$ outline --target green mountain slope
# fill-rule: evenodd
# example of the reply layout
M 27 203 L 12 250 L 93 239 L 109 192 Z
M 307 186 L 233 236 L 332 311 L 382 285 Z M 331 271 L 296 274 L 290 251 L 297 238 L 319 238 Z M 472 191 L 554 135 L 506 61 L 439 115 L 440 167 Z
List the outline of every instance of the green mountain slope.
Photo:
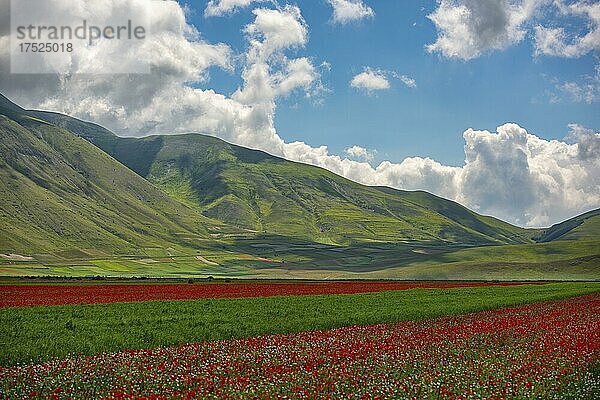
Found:
M 0 275 L 86 276 L 91 275 L 176 277 L 193 276 L 276 278 L 509 279 L 598 279 L 599 209 L 544 230 L 526 230 L 471 211 L 454 202 L 426 193 L 360 185 L 317 167 L 290 162 L 268 154 L 229 144 L 216 138 L 197 134 L 122 139 L 100 126 L 55 113 L 23 110 L 0 95 Z
M 93 255 L 98 253 L 113 254 L 138 254 L 146 248 L 196 248 L 206 242 L 213 242 L 209 232 L 220 229 L 222 224 L 207 218 L 197 211 L 178 202 L 90 143 L 59 127 L 23 113 L 21 109 L 0 104 L 0 220 L 0 253 L 17 252 L 22 254 L 55 253 Z
M 590 240 L 600 238 L 600 209 L 596 209 L 570 219 L 555 225 L 543 231 L 540 235 L 534 239 L 538 242 L 547 242 L 559 240 Z
M 424 192 L 407 192 L 388 188 L 363 186 L 317 167 L 291 162 L 262 152 L 233 145 L 216 138 L 197 134 L 146 137 L 142 139 L 117 137 L 102 127 L 59 114 L 43 112 L 30 113 L 65 128 L 87 139 L 186 205 L 200 210 L 208 217 L 230 224 L 262 233 L 288 236 L 315 242 L 344 245 L 369 242 L 417 242 L 450 243 L 470 245 L 512 243 L 528 243 L 535 232 L 519 228 L 490 217 L 481 216 L 455 203 Z

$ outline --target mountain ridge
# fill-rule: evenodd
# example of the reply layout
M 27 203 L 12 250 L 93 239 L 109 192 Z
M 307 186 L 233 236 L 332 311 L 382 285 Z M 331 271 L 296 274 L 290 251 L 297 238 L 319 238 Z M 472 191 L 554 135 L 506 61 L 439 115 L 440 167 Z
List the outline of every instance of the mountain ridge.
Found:
M 121 138 L 100 125 L 79 120 L 62 114 L 43 111 L 26 111 L 5 99 L 3 108 L 52 123 L 84 138 L 178 200 L 191 207 L 200 209 L 205 216 L 241 228 L 271 234 L 283 234 L 323 243 L 348 245 L 360 241 L 424 241 L 446 243 L 484 244 L 527 243 L 534 233 L 491 217 L 481 216 L 456 203 L 422 191 L 409 192 L 390 188 L 361 185 L 319 167 L 289 161 L 262 151 L 244 148 L 214 137 L 198 134 L 151 136 L 140 138 Z
M 461 205 L 423 191 L 403 191 L 386 187 L 364 186 L 319 167 L 289 161 L 261 151 L 244 148 L 211 136 L 196 134 L 152 136 L 141 138 L 123 138 L 98 125 L 57 113 L 24 110 L 0 96 L 0 273 L 65 276 L 184 276 L 328 278 L 447 279 L 596 279 L 598 272 L 598 216 L 592 212 L 568 220 L 547 229 L 524 229 L 474 212 Z
M 2 188 L 0 228 L 2 235 L 0 250 L 20 252 L 27 254 L 57 250 L 83 249 L 104 254 L 138 252 L 140 248 L 158 246 L 193 246 L 196 240 L 202 241 L 210 238 L 209 228 L 220 228 L 223 224 L 209 219 L 175 200 L 124 166 L 88 141 L 52 124 L 26 114 L 15 117 L 22 109 L 15 107 L 9 108 L 10 113 L 3 112 L 8 108 L 2 107 L 0 111 L 0 163 L 3 167 L 0 182 Z M 19 122 L 5 115 L 11 113 Z M 194 240 L 181 239 L 185 234 Z
M 557 240 L 576 240 L 594 238 L 600 237 L 600 208 L 583 213 L 554 225 L 544 230 L 539 236 L 534 237 L 534 241 L 541 243 L 549 242 Z
M 289 161 L 262 151 L 244 148 L 211 136 L 193 133 L 178 135 L 157 135 L 140 138 L 123 138 L 98 125 L 60 114 L 41 111 L 29 111 L 30 115 L 59 125 L 90 141 L 139 174 L 189 206 L 199 206 L 206 216 L 246 229 L 267 233 L 290 235 L 325 243 L 351 244 L 356 240 L 378 240 L 377 236 L 382 232 L 388 232 L 383 241 L 414 240 L 455 242 L 459 239 L 452 235 L 465 235 L 467 243 L 475 244 L 510 243 L 527 243 L 534 232 L 519 228 L 491 217 L 481 216 L 456 203 L 422 191 L 407 192 L 391 188 L 361 185 L 319 167 Z M 348 217 L 368 221 L 359 226 L 348 222 L 344 216 L 322 216 L 308 198 L 300 198 L 316 186 L 321 190 L 315 195 L 326 202 L 329 210 L 335 212 L 332 201 L 340 202 L 355 215 Z M 403 218 L 403 212 L 418 209 L 424 218 L 428 211 L 417 203 L 427 201 L 437 226 L 435 234 L 414 226 L 421 221 Z M 291 183 L 298 183 L 299 178 L 301 174 L 304 181 L 301 196 Z M 288 216 L 275 215 L 278 209 L 288 208 Z M 304 232 L 291 228 L 295 224 L 304 224 Z M 379 203 L 371 204 L 364 197 L 379 198 Z M 394 230 L 389 228 L 391 224 L 405 227 Z M 309 177 L 315 178 L 318 182 L 307 182 Z M 372 232 L 358 235 L 357 230 Z M 390 202 L 400 209 L 387 207 Z M 459 218 L 463 223 L 456 223 L 452 218 Z M 354 231 L 352 236 L 341 232 Z M 288 170 L 279 173 L 273 169 Z

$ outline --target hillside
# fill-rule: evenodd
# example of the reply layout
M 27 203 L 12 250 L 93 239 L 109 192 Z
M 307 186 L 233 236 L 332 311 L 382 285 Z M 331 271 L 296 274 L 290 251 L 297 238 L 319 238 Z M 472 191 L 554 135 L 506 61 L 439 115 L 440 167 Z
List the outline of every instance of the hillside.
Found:
M 559 240 L 590 240 L 600 238 L 600 209 L 596 209 L 557 224 L 543 231 L 540 235 L 535 238 L 536 241 L 541 243 Z
M 55 113 L 26 111 L 0 96 L 0 274 L 5 275 L 194 277 L 287 278 L 496 279 L 598 279 L 598 209 L 544 230 L 526 230 L 471 211 L 454 202 L 426 193 L 360 185 L 317 167 L 292 162 L 258 151 L 236 146 L 213 137 L 195 134 L 122 139 L 100 126 Z
M 216 138 L 197 134 L 154 136 L 139 139 L 118 137 L 102 127 L 55 113 L 31 112 L 35 116 L 64 127 L 87 139 L 183 203 L 202 212 L 205 216 L 260 233 L 282 235 L 320 243 L 349 245 L 353 243 L 378 242 L 419 242 L 463 244 L 468 245 L 518 243 L 529 243 L 533 232 L 510 225 L 494 218 L 481 216 L 454 202 L 423 192 L 409 192 L 380 187 L 363 186 L 317 167 L 291 162 L 262 152 L 233 145 Z
M 12 253 L 29 254 L 50 253 L 67 256 L 109 254 L 139 254 L 150 248 L 195 248 L 207 241 L 213 242 L 209 232 L 220 229 L 223 225 L 178 202 L 87 141 L 59 127 L 25 114 L 17 106 L 0 107 L 0 223 L 0 253 Z

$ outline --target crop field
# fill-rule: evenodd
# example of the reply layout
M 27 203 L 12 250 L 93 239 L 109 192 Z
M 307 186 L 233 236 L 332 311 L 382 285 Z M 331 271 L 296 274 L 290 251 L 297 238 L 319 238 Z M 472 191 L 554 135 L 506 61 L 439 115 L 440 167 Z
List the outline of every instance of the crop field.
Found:
M 0 393 L 8 397 L 19 398 L 49 394 L 54 398 L 84 397 L 95 398 L 279 398 L 345 398 L 581 398 L 598 394 L 598 383 L 587 367 L 598 360 L 600 345 L 600 294 L 594 294 L 567 300 L 548 302 L 425 321 L 347 327 L 330 330 L 232 340 L 225 340 L 133 351 L 125 351 L 89 356 L 72 356 L 39 364 L 18 365 L 0 370 Z
M 520 283 L 450 282 L 324 282 L 320 283 L 269 283 L 187 284 L 145 284 L 137 285 L 127 284 L 91 285 L 2 285 L 0 293 L 0 308 L 45 305 L 87 304 L 161 300 L 183 300 L 221 298 L 265 297 L 274 296 L 344 294 L 363 293 L 424 288 L 477 287 L 495 285 L 505 286 L 516 285 Z
M 254 292 L 251 298 L 236 290 L 241 284 L 197 284 L 163 285 L 169 290 L 156 292 L 157 285 L 27 285 L 20 288 L 74 290 L 84 293 L 87 288 L 114 294 L 114 289 L 148 290 L 150 301 L 54 305 L 4 304 L 0 311 L 0 398 L 317 398 L 557 398 L 595 398 L 600 388 L 598 365 L 600 358 L 600 283 L 572 283 L 481 285 L 448 288 L 452 283 L 339 282 L 315 284 L 286 284 L 246 283 Z M 178 287 L 186 296 L 193 287 L 202 288 L 192 294 L 223 291 L 227 297 L 186 300 L 158 300 L 152 296 L 170 294 Z M 102 297 L 90 297 L 86 302 L 103 301 Z M 18 287 L 3 285 L 0 291 Z
M 597 267 L 600 262 L 599 242 L 595 240 L 567 241 L 521 245 L 507 245 L 472 247 L 445 245 L 401 243 L 397 244 L 375 243 L 346 246 L 338 246 L 286 240 L 280 237 L 267 237 L 267 244 L 258 239 L 231 239 L 231 243 L 200 251 L 181 248 L 146 248 L 143 255 L 132 254 L 107 257 L 103 254 L 76 251 L 35 254 L 29 256 L 0 254 L 0 276 L 9 277 L 37 276 L 42 277 L 90 277 L 94 276 L 115 277 L 178 278 L 199 277 L 259 279 L 364 279 L 441 280 L 600 280 L 600 271 Z

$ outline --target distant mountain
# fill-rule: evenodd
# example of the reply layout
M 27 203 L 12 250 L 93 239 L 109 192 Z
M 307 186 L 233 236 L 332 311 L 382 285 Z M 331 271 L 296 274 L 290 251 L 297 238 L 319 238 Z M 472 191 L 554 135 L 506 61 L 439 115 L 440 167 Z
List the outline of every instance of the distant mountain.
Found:
M 558 240 L 592 240 L 600 238 L 600 209 L 596 209 L 552 226 L 542 232 L 539 236 L 535 237 L 536 242 L 548 242 Z
M 516 227 L 491 217 L 484 217 L 456 203 L 425 192 L 411 192 L 382 187 L 370 187 L 358 184 L 321 168 L 285 160 L 263 152 L 234 145 L 213 137 L 197 134 L 154 136 L 142 138 L 121 138 L 100 126 L 55 113 L 30 111 L 26 114 L 66 129 L 94 144 L 180 202 L 210 218 L 261 234 L 276 234 L 319 243 L 344 245 L 374 242 L 414 242 L 471 245 L 521 243 L 529 243 L 536 232 Z
M 4 98 L 0 98 L 0 253 L 15 252 L 30 254 L 62 251 L 76 255 L 119 254 L 138 254 L 143 248 L 196 247 L 205 241 L 214 242 L 209 232 L 221 229 L 223 224 L 205 217 L 200 212 L 177 201 L 87 141 L 14 105 Z
M 0 95 L 0 275 L 104 276 L 148 276 L 169 277 L 194 276 L 333 279 L 339 278 L 442 279 L 599 279 L 600 209 L 590 212 L 543 230 L 522 229 L 491 217 L 482 216 L 454 202 L 423 192 L 364 186 L 317 167 L 288 161 L 262 152 L 234 145 L 213 137 L 198 134 L 121 138 L 101 126 L 56 113 L 24 110 Z

